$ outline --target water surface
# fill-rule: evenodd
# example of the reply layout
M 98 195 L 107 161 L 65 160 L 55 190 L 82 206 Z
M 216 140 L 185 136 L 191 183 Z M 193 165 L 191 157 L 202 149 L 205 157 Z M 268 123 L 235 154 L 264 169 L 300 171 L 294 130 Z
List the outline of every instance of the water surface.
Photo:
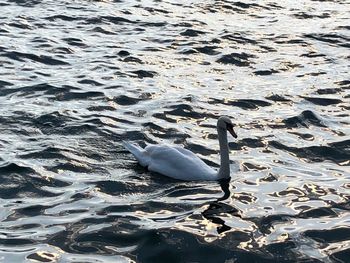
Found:
M 349 262 L 350 254 L 350 78 L 349 74 L 350 44 L 349 24 L 350 4 L 346 1 L 109 1 L 72 1 L 0 0 L 0 232 L 0 262 L 303 262 Z M 217 167 L 219 160 L 215 123 L 220 114 L 232 117 L 239 139 L 230 138 L 232 169 L 231 182 L 180 182 L 151 173 L 137 164 L 134 158 L 121 145 L 121 140 L 129 140 L 144 145 L 148 143 L 164 143 L 180 145 L 195 152 L 209 164 Z

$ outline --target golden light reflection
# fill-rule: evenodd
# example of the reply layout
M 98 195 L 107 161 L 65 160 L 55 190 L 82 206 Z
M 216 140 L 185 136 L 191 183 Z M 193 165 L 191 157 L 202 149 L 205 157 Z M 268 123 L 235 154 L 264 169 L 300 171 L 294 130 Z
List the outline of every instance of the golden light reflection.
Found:
M 343 186 L 343 188 L 350 189 L 350 183 L 345 183 Z
M 256 238 L 255 241 L 258 246 L 258 247 L 262 247 L 266 245 L 267 244 L 268 244 L 267 236 L 263 236 Z M 251 242 L 253 241 L 252 239 Z
M 314 194 L 323 196 L 328 194 L 330 192 L 326 189 L 324 189 L 317 185 L 309 183 L 305 184 L 305 187 L 309 192 Z
M 116 121 L 110 118 L 105 117 L 101 117 L 100 119 L 102 123 L 112 126 L 117 126 L 118 124 Z
M 339 163 L 339 165 L 344 166 L 350 165 L 350 160 L 349 160 Z
M 238 248 L 245 250 L 251 250 L 249 249 L 253 248 L 252 242 L 254 241 L 251 239 L 250 240 L 243 242 L 241 242 L 238 246 Z
M 55 173 L 47 170 L 44 168 L 39 166 L 35 166 L 34 169 L 37 173 L 39 173 L 42 178 L 48 181 L 50 181 L 55 178 Z
M 207 219 L 204 219 L 201 223 L 205 228 L 208 231 L 210 231 L 217 230 L 215 229 L 219 226 L 218 225 L 214 223 Z
M 109 101 L 108 102 L 109 106 L 115 108 L 113 109 L 118 109 L 118 104 L 116 103 L 112 100 L 111 100 Z
M 151 220 L 155 219 L 162 220 L 160 219 L 168 220 L 171 215 L 174 215 L 174 212 L 169 210 L 161 209 L 163 210 L 161 210 L 154 212 L 147 212 L 140 210 L 134 211 L 135 215 L 142 217 L 144 217 Z
M 184 219 L 184 221 L 175 223 L 175 227 L 180 230 L 184 231 L 203 237 L 205 241 L 209 243 L 214 241 L 222 237 L 224 235 L 220 235 L 217 231 L 218 227 L 220 227 L 220 225 L 216 224 L 209 220 L 205 218 L 202 218 L 200 215 L 195 215 L 196 219 L 192 218 L 191 216 Z
M 190 123 L 194 123 L 195 121 L 196 120 L 190 117 L 175 117 L 175 122 L 178 124 L 184 123 L 186 124 Z M 190 113 L 190 111 L 186 109 L 182 110 L 186 113 Z
M 57 253 L 50 252 L 44 251 L 40 251 L 36 252 L 37 256 L 40 257 L 40 260 L 46 262 L 57 262 L 59 259 L 61 254 Z M 30 259 L 30 261 L 34 262 L 38 262 L 38 260 L 36 259 Z
M 90 169 L 90 167 L 86 164 L 73 160 L 71 160 L 68 162 L 74 166 L 83 168 Z
M 276 193 L 276 195 L 281 197 L 288 196 L 301 196 L 299 197 L 303 196 L 306 196 L 306 194 L 301 190 L 297 188 L 293 187 L 288 187 L 288 188 L 282 191 Z
M 287 233 L 282 233 L 278 238 L 277 236 L 277 240 L 283 242 L 289 239 L 289 234 Z

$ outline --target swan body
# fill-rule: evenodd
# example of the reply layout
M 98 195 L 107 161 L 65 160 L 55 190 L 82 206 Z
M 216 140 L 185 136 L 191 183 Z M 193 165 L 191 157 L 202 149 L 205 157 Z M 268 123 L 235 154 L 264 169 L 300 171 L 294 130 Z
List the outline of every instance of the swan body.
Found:
M 229 157 L 229 153 L 227 141 L 227 130 L 236 138 L 237 136 L 233 130 L 233 125 L 228 117 L 223 116 L 218 119 L 217 127 L 220 147 L 221 162 L 220 169 L 217 171 L 210 167 L 197 156 L 189 150 L 177 146 L 163 145 L 149 145 L 144 148 L 140 147 L 128 142 L 123 142 L 125 148 L 135 156 L 140 165 L 146 167 L 150 170 L 175 179 L 187 181 L 196 180 L 204 180 L 209 181 L 222 179 L 230 177 Z

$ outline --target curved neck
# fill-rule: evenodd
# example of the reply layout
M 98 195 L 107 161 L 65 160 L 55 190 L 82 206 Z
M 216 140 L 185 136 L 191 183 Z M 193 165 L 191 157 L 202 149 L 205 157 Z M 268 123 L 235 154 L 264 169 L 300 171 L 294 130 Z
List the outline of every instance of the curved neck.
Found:
M 227 131 L 224 129 L 217 128 L 219 142 L 220 148 L 220 167 L 218 173 L 218 179 L 230 178 L 230 171 L 229 156 L 229 152 L 227 136 Z

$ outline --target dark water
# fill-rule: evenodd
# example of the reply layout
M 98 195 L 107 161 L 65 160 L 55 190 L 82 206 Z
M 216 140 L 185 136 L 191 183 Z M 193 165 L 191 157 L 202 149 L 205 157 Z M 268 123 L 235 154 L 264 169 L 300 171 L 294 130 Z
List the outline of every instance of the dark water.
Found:
M 74 1 L 0 0 L 0 262 L 303 262 L 350 262 L 350 51 L 350 1 L 174 1 Z M 231 140 L 232 180 L 228 182 L 180 182 L 150 173 L 138 165 L 135 159 L 120 146 L 122 140 L 183 145 L 214 166 L 218 164 L 218 145 L 215 128 L 217 116 L 225 114 L 233 118 L 239 138 Z

